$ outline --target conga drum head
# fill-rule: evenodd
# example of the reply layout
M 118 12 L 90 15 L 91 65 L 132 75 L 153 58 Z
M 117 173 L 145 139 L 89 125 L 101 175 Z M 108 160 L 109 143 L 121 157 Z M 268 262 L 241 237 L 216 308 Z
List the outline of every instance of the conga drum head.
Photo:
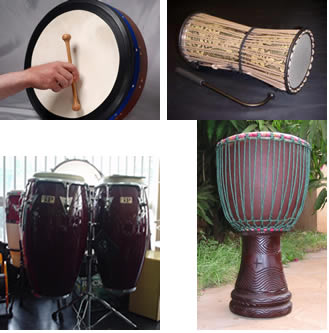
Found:
M 104 183 L 119 184 L 132 184 L 145 185 L 145 177 L 132 176 L 120 175 L 113 175 L 104 178 Z
M 72 61 L 78 68 L 80 75 L 80 79 L 77 83 L 77 88 L 81 109 L 77 111 L 72 111 L 72 88 L 67 88 L 56 94 L 51 90 L 27 89 L 28 96 L 33 106 L 42 118 L 47 119 L 122 119 L 130 112 L 137 102 L 142 92 L 145 83 L 147 70 L 147 54 L 143 37 L 135 24 L 127 15 L 112 7 L 99 1 L 89 0 L 80 0 L 76 1 L 68 1 L 58 6 L 46 15 L 36 28 L 31 38 L 28 48 L 25 61 L 25 68 L 55 61 L 68 61 L 65 44 L 61 37 L 65 34 L 71 34 Z
M 33 177 L 33 178 L 45 180 L 57 180 L 65 182 L 83 183 L 82 184 L 84 183 L 84 178 L 80 176 L 76 175 L 68 174 L 62 173 L 64 174 L 58 173 L 53 173 L 46 172 L 42 173 L 35 173 Z
M 74 159 L 70 160 L 67 160 L 59 164 L 52 170 L 54 173 L 69 174 L 73 173 L 82 176 L 87 184 L 90 186 L 95 186 L 99 184 L 103 177 L 103 174 L 92 164 L 85 160 Z

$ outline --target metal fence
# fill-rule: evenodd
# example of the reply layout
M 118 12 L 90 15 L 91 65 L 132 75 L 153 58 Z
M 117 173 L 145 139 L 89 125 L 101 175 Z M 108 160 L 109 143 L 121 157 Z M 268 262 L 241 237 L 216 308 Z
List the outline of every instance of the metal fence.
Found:
M 0 156 L 0 184 L 0 240 L 6 241 L 5 222 L 5 198 L 7 193 L 12 190 L 24 190 L 27 181 L 37 172 L 52 171 L 53 168 L 65 160 L 74 159 L 79 159 L 86 160 L 92 164 L 106 176 L 116 174 L 135 176 L 144 176 L 148 186 L 147 190 L 152 220 L 156 219 L 158 207 L 159 167 L 160 160 L 156 157 L 150 156 L 60 156 Z

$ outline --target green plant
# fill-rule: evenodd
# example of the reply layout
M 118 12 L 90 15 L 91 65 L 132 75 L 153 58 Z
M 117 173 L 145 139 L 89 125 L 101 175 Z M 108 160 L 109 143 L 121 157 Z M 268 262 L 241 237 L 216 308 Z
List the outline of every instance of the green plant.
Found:
M 327 178 L 323 176 L 322 167 L 327 164 L 327 122 L 324 120 L 311 120 L 307 121 L 299 120 L 295 121 L 291 120 L 273 120 L 273 125 L 277 127 L 280 132 L 286 132 L 293 134 L 302 138 L 309 142 L 312 146 L 311 159 L 309 189 L 311 191 L 318 189 L 322 189 L 321 190 L 317 197 L 314 207 L 314 211 L 321 209 L 324 207 L 327 201 Z
M 216 213 L 216 209 L 218 209 L 219 200 L 218 197 L 217 193 L 217 189 L 212 185 L 203 184 L 198 187 L 197 196 L 197 215 L 206 222 L 211 225 L 213 225 L 213 219 Z

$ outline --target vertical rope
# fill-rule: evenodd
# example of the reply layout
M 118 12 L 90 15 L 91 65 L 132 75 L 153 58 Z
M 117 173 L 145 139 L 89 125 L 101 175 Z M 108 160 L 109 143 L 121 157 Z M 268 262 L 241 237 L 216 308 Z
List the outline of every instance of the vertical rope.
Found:
M 289 230 L 296 222 L 302 211 L 307 192 L 309 177 L 310 155 L 310 148 L 302 141 L 295 138 L 288 138 L 281 134 L 263 135 L 257 132 L 257 135 L 236 136 L 230 140 L 226 140 L 218 144 L 216 154 L 218 191 L 225 217 L 237 231 L 260 231 Z M 246 200 L 250 200 L 250 214 L 249 219 L 246 212 Z M 270 205 L 265 209 L 267 200 L 271 200 Z M 268 140 L 266 146 L 262 140 Z M 246 185 L 250 187 L 246 193 Z M 271 185 L 270 193 L 266 193 Z M 256 202 L 256 198 L 260 199 L 260 203 Z M 271 180 L 270 185 L 267 180 Z M 259 196 L 255 191 L 259 191 Z M 270 166 L 272 169 L 270 174 Z

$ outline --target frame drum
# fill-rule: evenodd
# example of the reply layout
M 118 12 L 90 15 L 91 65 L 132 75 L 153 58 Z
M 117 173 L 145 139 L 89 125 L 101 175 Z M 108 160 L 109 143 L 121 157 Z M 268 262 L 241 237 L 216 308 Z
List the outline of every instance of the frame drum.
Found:
M 93 187 L 99 185 L 103 177 L 102 172 L 98 170 L 95 166 L 86 160 L 76 159 L 71 160 L 66 160 L 56 166 L 52 171 L 56 173 L 69 174 L 75 174 L 83 177 L 85 181 L 88 185 Z
M 94 249 L 95 248 L 98 264 L 98 268 L 104 287 L 108 288 L 117 293 L 126 293 L 134 291 L 143 265 L 146 251 L 148 247 L 150 235 L 149 226 L 149 214 L 148 205 L 143 177 L 115 176 L 104 178 L 104 182 L 96 189 L 95 212 L 96 232 Z
M 8 244 L 12 261 L 13 266 L 20 267 L 21 258 L 20 251 L 20 245 L 19 222 L 19 211 L 21 203 L 21 199 L 22 191 L 12 191 L 7 193 L 6 206 L 6 224 Z
M 25 195 L 22 201 L 22 210 L 21 227 L 24 262 L 30 284 L 35 293 L 44 296 L 59 297 L 70 293 L 78 276 L 86 245 L 89 216 L 89 206 L 88 189 L 82 177 L 73 175 L 49 173 L 37 173 L 27 184 Z
M 81 105 L 81 111 L 72 111 L 72 88 L 67 88 L 56 94 L 51 90 L 27 89 L 28 96 L 34 108 L 43 119 L 122 119 L 130 112 L 137 102 L 144 87 L 147 71 L 147 50 L 142 36 L 136 25 L 127 15 L 112 7 L 99 1 L 91 0 L 68 0 L 55 8 L 45 16 L 34 31 L 28 46 L 25 62 L 25 68 L 55 61 L 67 61 L 66 47 L 62 39 L 63 34 L 68 34 L 72 36 L 71 42 L 72 60 L 79 70 L 80 79 L 77 85 L 78 95 Z

